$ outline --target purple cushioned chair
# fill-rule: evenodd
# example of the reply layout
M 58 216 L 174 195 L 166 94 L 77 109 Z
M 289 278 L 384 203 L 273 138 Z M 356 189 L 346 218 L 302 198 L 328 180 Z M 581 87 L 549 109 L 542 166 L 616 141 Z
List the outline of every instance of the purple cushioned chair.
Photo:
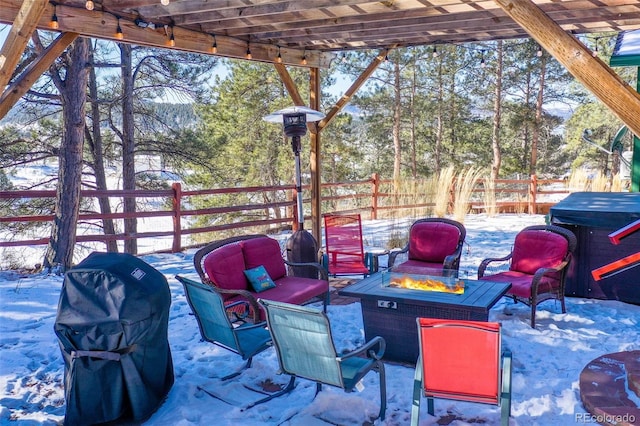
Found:
M 575 249 L 577 242 L 575 235 L 567 229 L 553 225 L 533 225 L 525 228 L 516 235 L 512 252 L 504 258 L 489 258 L 482 261 L 478 270 L 478 279 L 483 281 L 510 282 L 512 286 L 507 294 L 513 298 L 515 302 L 521 301 L 531 307 L 531 327 L 535 329 L 535 320 L 536 306 L 545 300 L 554 299 L 560 300 L 562 312 L 566 312 L 564 297 L 565 289 L 565 277 L 571 258 L 571 252 Z M 510 261 L 508 270 L 487 275 L 487 266 L 493 262 L 506 262 Z

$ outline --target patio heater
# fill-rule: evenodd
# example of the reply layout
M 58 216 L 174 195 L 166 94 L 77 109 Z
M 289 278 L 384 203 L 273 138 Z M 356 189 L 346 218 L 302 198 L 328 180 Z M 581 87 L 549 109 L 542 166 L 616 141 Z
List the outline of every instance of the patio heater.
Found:
M 295 173 L 297 197 L 297 207 L 298 229 L 289 239 L 286 246 L 287 258 L 290 262 L 317 262 L 318 245 L 313 235 L 304 229 L 304 218 L 300 158 L 301 143 L 300 138 L 306 134 L 307 128 L 307 122 L 319 121 L 325 117 L 324 113 L 302 106 L 293 106 L 274 112 L 262 118 L 267 122 L 282 123 L 285 135 L 291 138 L 291 145 L 295 158 Z M 317 278 L 317 271 L 311 267 L 298 267 L 293 270 L 295 276 Z

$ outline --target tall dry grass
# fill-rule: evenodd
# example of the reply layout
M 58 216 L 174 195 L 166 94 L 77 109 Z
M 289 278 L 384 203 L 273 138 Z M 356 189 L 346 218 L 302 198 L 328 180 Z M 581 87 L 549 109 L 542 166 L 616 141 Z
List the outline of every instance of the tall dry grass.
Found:
M 591 180 L 591 184 L 590 189 L 594 192 L 605 192 L 609 191 L 610 185 L 609 178 L 599 171 Z
M 622 192 L 623 190 L 623 182 L 621 178 L 620 179 L 620 174 L 616 174 L 612 177 L 611 182 L 611 192 Z
M 588 174 L 584 170 L 580 169 L 575 169 L 571 174 L 568 181 L 568 187 L 571 192 L 576 192 L 587 191 L 589 187 L 589 181 Z
M 447 214 L 450 197 L 450 193 L 455 177 L 455 171 L 453 166 L 449 166 L 440 172 L 437 178 L 437 182 L 436 191 L 434 195 L 434 203 L 433 214 L 437 217 L 443 217 Z
M 460 172 L 457 177 L 454 192 L 455 196 L 453 210 L 453 218 L 459 222 L 463 223 L 465 217 L 469 210 L 469 206 L 473 190 L 483 174 L 483 170 L 479 168 L 470 168 Z
M 483 200 L 486 214 L 490 217 L 496 216 L 498 212 L 496 201 L 496 185 L 495 180 L 490 172 L 488 172 L 484 180 Z

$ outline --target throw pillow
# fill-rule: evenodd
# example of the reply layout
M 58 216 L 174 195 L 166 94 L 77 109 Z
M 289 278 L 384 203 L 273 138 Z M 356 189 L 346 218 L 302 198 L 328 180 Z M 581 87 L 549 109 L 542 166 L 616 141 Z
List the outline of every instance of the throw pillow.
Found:
M 254 290 L 258 293 L 276 286 L 274 282 L 269 275 L 264 266 L 260 265 L 260 266 L 250 269 L 244 271 L 245 274 Z

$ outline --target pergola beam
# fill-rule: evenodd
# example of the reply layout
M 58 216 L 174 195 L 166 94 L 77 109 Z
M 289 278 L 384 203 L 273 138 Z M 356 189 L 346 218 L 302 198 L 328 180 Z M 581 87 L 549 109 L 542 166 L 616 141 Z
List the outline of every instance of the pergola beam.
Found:
M 358 90 L 368 79 L 385 59 L 390 49 L 383 49 L 378 54 L 361 74 L 352 84 L 341 98 L 337 101 L 335 106 L 331 109 L 324 119 L 318 123 L 318 130 L 320 131 L 330 123 L 334 118 L 347 104 Z
M 0 118 L 4 117 L 12 107 L 31 87 L 35 82 L 79 35 L 76 33 L 64 33 L 54 40 L 37 59 L 28 66 L 24 71 L 4 92 L 0 97 Z
M 598 58 L 593 56 L 591 51 L 573 36 L 567 33 L 530 0 L 495 0 L 513 20 L 523 28 L 548 52 L 557 60 L 578 80 L 620 118 L 634 134 L 640 135 L 640 94 L 624 81 L 606 64 Z
M 59 27 L 56 31 L 77 33 L 84 36 L 151 47 L 168 48 L 189 52 L 212 55 L 213 34 L 195 31 L 176 26 L 158 25 L 154 28 L 148 27 L 143 28 L 135 23 L 133 17 L 122 16 L 118 17 L 112 13 L 95 10 L 90 11 L 83 8 L 68 7 L 58 4 L 55 8 Z M 216 35 L 215 40 L 217 49 L 216 56 L 239 59 L 247 59 L 247 51 L 250 47 L 252 60 L 273 63 L 279 60 L 283 63 L 300 67 L 328 67 L 334 55 L 317 51 L 280 47 L 270 44 L 255 42 L 248 43 L 243 40 L 228 36 Z M 23 5 L 21 0 L 0 0 L 0 22 L 14 23 L 18 21 L 19 12 Z M 41 29 L 51 30 L 49 23 L 55 7 L 46 1 L 43 10 L 38 17 L 34 16 L 29 24 Z M 122 30 L 122 40 L 115 35 L 118 24 Z M 174 40 L 172 44 L 170 40 L 172 33 Z
M 33 32 L 35 31 L 37 22 L 39 21 L 48 3 L 48 0 L 25 0 L 17 14 L 0 52 L 0 89 L 3 89 L 8 84 L 21 56 L 25 49 Z

